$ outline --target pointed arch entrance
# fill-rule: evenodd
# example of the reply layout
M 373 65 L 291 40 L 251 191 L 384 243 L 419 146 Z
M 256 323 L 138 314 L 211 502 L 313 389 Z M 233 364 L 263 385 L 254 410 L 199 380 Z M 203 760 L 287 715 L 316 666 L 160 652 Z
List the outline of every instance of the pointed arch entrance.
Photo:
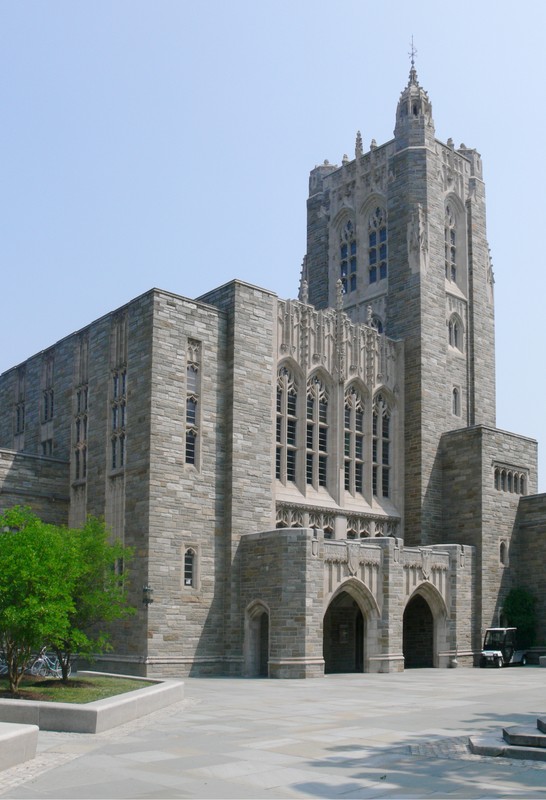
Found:
M 446 625 L 447 611 L 444 600 L 436 589 L 431 584 L 425 583 L 410 598 L 404 610 L 403 619 L 403 652 L 405 669 L 439 667 L 439 654 L 446 649 Z
M 325 673 L 345 673 L 366 671 L 369 658 L 376 649 L 377 620 L 379 615 L 376 601 L 363 583 L 352 578 L 341 585 L 331 598 L 325 613 L 323 623 L 323 654 L 325 661 Z
M 347 592 L 343 591 L 336 596 L 330 604 L 325 614 L 323 629 L 323 647 L 326 673 L 340 673 L 363 672 L 364 668 L 364 618 L 362 612 L 357 603 Z
M 244 674 L 248 677 L 268 677 L 269 671 L 269 609 L 262 603 L 258 601 L 248 607 L 245 614 L 244 661 Z

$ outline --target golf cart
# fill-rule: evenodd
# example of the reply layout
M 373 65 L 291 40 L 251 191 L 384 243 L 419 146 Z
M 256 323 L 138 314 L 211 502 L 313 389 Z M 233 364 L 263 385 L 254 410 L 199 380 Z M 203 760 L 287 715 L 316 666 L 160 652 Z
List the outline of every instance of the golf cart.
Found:
M 499 668 L 503 666 L 514 665 L 526 666 L 526 655 L 525 651 L 521 649 L 517 649 L 517 628 L 490 628 L 486 630 L 480 661 L 480 667 L 493 666 Z

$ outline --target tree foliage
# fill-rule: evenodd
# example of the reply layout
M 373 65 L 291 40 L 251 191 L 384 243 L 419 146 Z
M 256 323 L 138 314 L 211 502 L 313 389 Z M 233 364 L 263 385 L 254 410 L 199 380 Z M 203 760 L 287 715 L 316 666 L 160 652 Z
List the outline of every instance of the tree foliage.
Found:
M 508 594 L 504 602 L 502 611 L 509 627 L 516 627 L 518 631 L 517 635 L 518 647 L 525 648 L 530 647 L 534 644 L 536 632 L 536 600 L 534 596 L 524 588 L 513 588 Z
M 115 564 L 130 557 L 130 552 L 119 543 L 110 544 L 108 531 L 102 522 L 91 517 L 82 529 L 66 529 L 44 523 L 28 509 L 16 507 L 0 516 L 0 648 L 7 665 L 11 693 L 16 693 L 23 673 L 33 654 L 45 645 L 57 652 L 63 672 L 63 680 L 67 679 L 70 659 L 76 652 L 86 655 L 103 652 L 109 647 L 108 623 L 132 612 L 127 604 L 124 578 L 115 572 Z
M 104 652 L 111 648 L 108 624 L 135 612 L 127 603 L 127 584 L 124 569 L 131 556 L 130 550 L 118 542 L 110 543 L 108 531 L 102 521 L 90 517 L 83 528 L 65 531 L 73 559 L 71 570 L 71 596 L 73 607 L 68 613 L 68 629 L 60 628 L 58 634 L 48 641 L 60 660 L 64 680 L 66 680 L 71 657 L 76 653 L 91 658 L 95 654 Z
M 10 691 L 15 693 L 32 653 L 37 650 L 60 631 L 67 633 L 69 614 L 74 609 L 70 583 L 65 577 L 70 567 L 70 551 L 65 547 L 61 531 L 53 526 L 44 524 L 27 509 L 15 508 L 0 517 L 0 644 L 8 669 Z

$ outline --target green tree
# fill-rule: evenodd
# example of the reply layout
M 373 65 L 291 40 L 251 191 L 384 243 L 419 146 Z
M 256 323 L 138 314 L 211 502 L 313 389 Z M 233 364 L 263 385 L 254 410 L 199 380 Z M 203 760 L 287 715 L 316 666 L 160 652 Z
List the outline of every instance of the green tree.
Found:
M 27 509 L 16 507 L 0 516 L 0 647 L 7 666 L 10 691 L 16 695 L 21 678 L 33 652 L 41 648 L 45 642 L 60 634 L 68 635 L 70 616 L 74 610 L 70 581 L 65 580 L 70 567 L 70 553 L 61 530 L 41 521 Z
M 118 542 L 110 543 L 109 533 L 103 522 L 91 516 L 83 528 L 66 531 L 67 547 L 72 557 L 67 576 L 70 586 L 72 606 L 68 613 L 68 625 L 59 627 L 58 631 L 47 641 L 56 654 L 61 665 L 63 681 L 67 680 L 71 657 L 77 653 L 88 658 L 111 649 L 109 627 L 110 623 L 135 612 L 127 603 L 127 584 L 125 576 L 125 568 L 131 556 L 131 551 Z
M 536 632 L 536 598 L 524 588 L 515 588 L 510 590 L 503 604 L 502 613 L 510 627 L 516 627 L 518 632 L 517 637 L 518 647 L 523 648 L 531 647 L 534 644 Z

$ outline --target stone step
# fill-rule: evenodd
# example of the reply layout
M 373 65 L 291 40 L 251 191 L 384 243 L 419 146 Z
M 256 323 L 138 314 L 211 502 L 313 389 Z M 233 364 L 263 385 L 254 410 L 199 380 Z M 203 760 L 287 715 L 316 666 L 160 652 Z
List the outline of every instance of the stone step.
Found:
M 537 728 L 541 731 L 545 733 L 546 733 L 546 716 L 542 716 L 537 718 Z
M 509 745 L 501 735 L 483 735 L 481 736 L 470 737 L 469 743 L 471 752 L 475 754 L 489 756 L 510 758 L 522 760 L 546 761 L 546 748 Z
M 514 745 L 526 747 L 542 748 L 546 748 L 546 734 L 537 727 L 527 726 L 514 726 L 503 728 L 503 739 L 510 745 Z

